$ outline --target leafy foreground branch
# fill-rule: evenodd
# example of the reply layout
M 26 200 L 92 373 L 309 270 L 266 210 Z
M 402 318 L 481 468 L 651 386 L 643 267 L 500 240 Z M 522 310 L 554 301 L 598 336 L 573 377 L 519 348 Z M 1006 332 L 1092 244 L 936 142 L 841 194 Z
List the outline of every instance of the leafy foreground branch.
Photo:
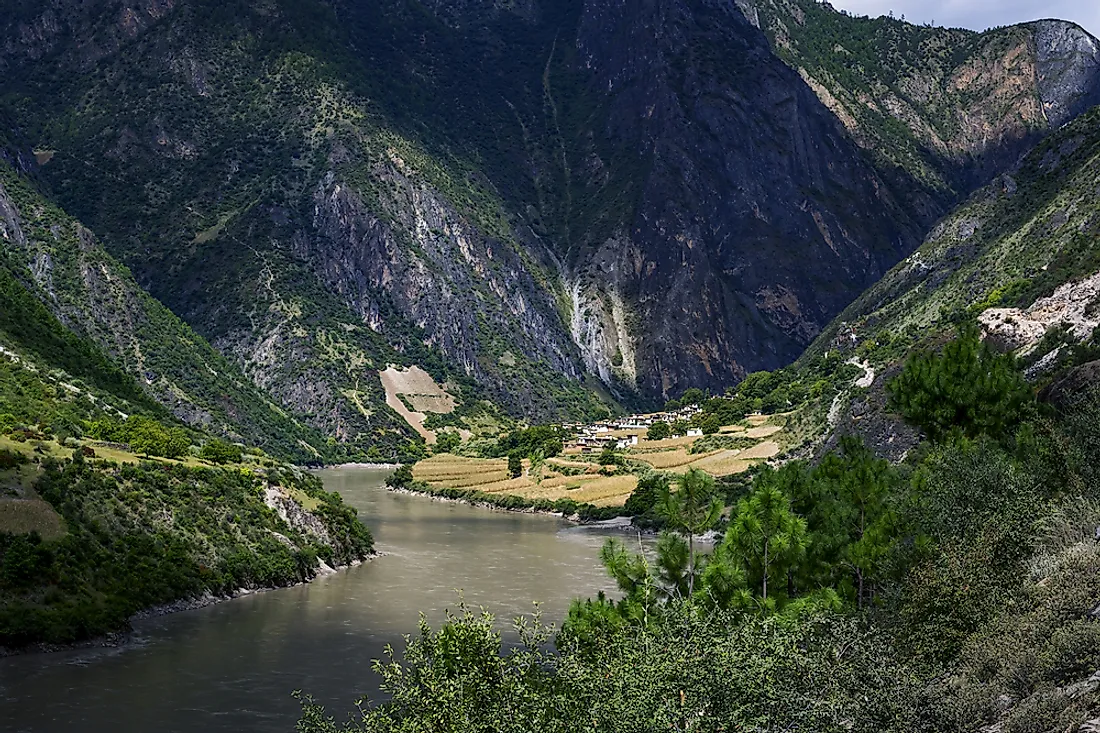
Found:
M 298 733 L 329 733 L 353 731 L 464 731 L 470 733 L 609 731 L 853 730 L 878 732 L 911 723 L 909 673 L 894 661 L 887 646 L 853 620 L 831 615 L 799 626 L 774 619 L 746 619 L 724 612 L 704 614 L 685 604 L 655 625 L 619 628 L 591 647 L 559 636 L 559 653 L 548 652 L 549 630 L 537 624 L 515 623 L 520 645 L 506 650 L 490 616 L 461 613 L 435 632 L 422 621 L 419 635 L 410 640 L 404 655 L 375 663 L 390 701 L 383 705 L 362 704 L 354 719 L 338 724 L 310 699 L 305 697 Z

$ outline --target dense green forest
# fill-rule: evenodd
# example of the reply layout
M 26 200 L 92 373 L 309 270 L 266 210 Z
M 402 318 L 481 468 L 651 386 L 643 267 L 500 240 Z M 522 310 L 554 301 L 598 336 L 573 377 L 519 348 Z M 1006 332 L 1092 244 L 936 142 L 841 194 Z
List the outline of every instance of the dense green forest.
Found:
M 62 536 L 45 538 L 38 533 L 0 533 L 0 647 L 16 647 L 39 642 L 72 642 L 123 629 L 132 614 L 155 605 L 212 594 L 223 595 L 241 588 L 277 587 L 312 579 L 320 560 L 336 566 L 363 559 L 373 550 L 371 534 L 337 495 L 323 491 L 317 478 L 293 468 L 271 469 L 260 475 L 246 468 L 197 468 L 154 462 L 138 464 L 91 464 L 78 449 L 68 461 L 43 460 L 33 479 L 34 492 L 62 517 Z M 287 519 L 265 502 L 265 493 L 275 488 L 283 498 L 284 513 L 291 502 L 308 507 L 323 529 L 296 519 L 291 506 Z M 27 459 L 7 451 L 7 472 L 25 470 Z
M 858 439 L 849 438 L 818 462 L 793 461 L 722 486 L 698 471 L 672 479 L 655 474 L 640 484 L 629 508 L 664 520 L 655 555 L 636 555 L 619 540 L 609 540 L 600 555 L 623 597 L 577 600 L 560 629 L 543 628 L 538 618 L 517 621 L 518 646 L 505 642 L 490 617 L 462 611 L 437 630 L 423 626 L 402 651 L 377 664 L 387 703 L 367 705 L 345 723 L 304 697 L 300 733 L 343 731 L 523 731 L 754 730 L 971 731 L 994 723 L 1002 732 L 1073 730 L 1100 709 L 1100 686 L 1090 677 L 1100 665 L 1100 628 L 1095 621 L 1100 590 L 1100 549 L 1093 536 L 1100 519 L 1096 456 L 1100 450 L 1100 394 L 1086 388 L 1039 402 L 1011 357 L 979 345 L 975 332 L 965 329 L 938 351 L 913 353 L 890 385 L 891 406 L 927 436 L 898 466 L 876 458 Z M 710 552 L 699 551 L 691 537 L 711 527 L 723 536 Z

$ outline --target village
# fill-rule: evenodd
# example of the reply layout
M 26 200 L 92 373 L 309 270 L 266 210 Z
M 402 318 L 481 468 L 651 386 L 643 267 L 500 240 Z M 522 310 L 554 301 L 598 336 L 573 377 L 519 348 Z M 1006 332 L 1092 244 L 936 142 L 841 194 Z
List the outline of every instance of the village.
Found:
M 683 407 L 677 410 L 643 414 L 635 414 L 620 418 L 603 421 L 591 424 L 577 423 L 568 423 L 561 426 L 564 433 L 575 436 L 567 445 L 580 450 L 581 453 L 601 452 L 609 446 L 622 450 L 638 446 L 640 440 L 653 424 L 662 423 L 670 426 L 685 425 L 683 433 L 671 432 L 668 438 L 675 439 L 703 437 L 703 429 L 689 426 L 690 421 L 702 411 L 697 405 Z
M 678 409 L 632 415 L 590 423 L 568 423 L 560 425 L 563 435 L 561 455 L 523 458 L 518 474 L 510 470 L 507 458 L 487 458 L 439 453 L 417 463 L 413 469 L 413 478 L 437 490 L 462 490 L 500 496 L 516 496 L 530 501 L 568 499 L 601 507 L 621 507 L 639 483 L 637 479 L 651 471 L 679 473 L 695 468 L 720 478 L 741 473 L 780 454 L 789 441 L 786 415 L 750 415 L 707 436 L 698 424 L 701 411 L 696 405 Z M 666 427 L 654 431 L 656 424 Z

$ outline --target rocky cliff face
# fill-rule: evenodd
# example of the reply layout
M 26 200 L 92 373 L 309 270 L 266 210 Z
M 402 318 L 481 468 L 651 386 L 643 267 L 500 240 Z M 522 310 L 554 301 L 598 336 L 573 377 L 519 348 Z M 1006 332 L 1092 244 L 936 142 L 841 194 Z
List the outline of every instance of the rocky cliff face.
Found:
M 888 24 L 882 33 L 810 2 L 659 0 L 647 3 L 345 2 L 72 2 L 57 0 L 7 20 L 2 67 L 18 73 L 5 107 L 19 147 L 38 151 L 38 175 L 62 202 L 101 235 L 148 289 L 214 343 L 269 394 L 342 442 L 365 445 L 396 430 L 382 405 L 377 372 L 389 363 L 421 363 L 442 381 L 461 382 L 534 419 L 596 412 L 596 401 L 579 383 L 594 374 L 624 397 L 652 402 L 691 386 L 725 387 L 752 370 L 778 367 L 794 359 L 836 313 L 908 253 L 981 171 L 999 170 L 1011 153 L 1089 102 L 1096 60 L 1093 39 L 1068 24 L 1048 23 L 986 35 Z M 69 74 L 63 83 L 34 63 L 46 55 Z M 870 66 L 882 44 L 897 49 Z
M 33 63 L 48 59 L 76 65 L 84 69 L 92 67 L 96 61 L 116 52 L 127 43 L 170 13 L 176 4 L 176 0 L 106 0 L 102 2 L 76 3 L 65 0 L 46 0 L 46 2 L 16 3 L 5 11 L 3 39 L 0 43 L 0 70 L 17 68 L 29 62 Z
M 919 186 L 909 195 L 922 194 L 934 218 L 947 212 L 959 199 L 1011 165 L 1040 138 L 1100 101 L 1100 43 L 1078 26 L 1062 21 L 1042 21 L 978 33 L 964 30 L 912 25 L 892 18 L 856 18 L 834 10 L 830 5 L 812 0 L 738 0 L 740 9 L 767 33 L 778 55 L 796 70 L 845 125 L 854 139 L 877 159 L 885 176 L 893 166 L 906 170 Z
M 506 389 L 504 372 L 519 358 L 529 359 L 571 380 L 581 381 L 584 371 L 554 299 L 558 294 L 557 267 L 536 237 L 497 240 L 466 220 L 391 149 L 383 160 L 369 161 L 371 179 L 379 183 L 383 193 L 369 204 L 360 191 L 330 171 L 313 192 L 313 217 L 296 240 L 296 255 L 310 262 L 326 287 L 337 293 L 365 323 L 379 312 L 378 298 L 383 295 L 424 333 L 425 343 L 454 358 L 466 373 L 499 393 Z M 521 385 L 521 393 L 509 395 L 514 404 L 553 409 L 530 385 Z
M 129 272 L 110 256 L 87 228 L 47 201 L 13 169 L 0 162 L 0 266 L 6 266 L 39 297 L 56 318 L 69 329 L 97 345 L 111 360 L 134 378 L 144 391 L 170 410 L 178 418 L 200 430 L 261 446 L 275 453 L 307 459 L 318 458 L 325 450 L 322 434 L 310 430 L 259 391 L 220 354 L 138 286 Z
M 639 333 L 636 366 L 639 385 L 647 394 L 668 395 L 693 384 L 716 388 L 738 381 L 747 371 L 776 368 L 793 359 L 840 307 L 917 243 L 921 226 L 859 152 L 832 115 L 797 75 L 771 54 L 766 39 L 729 5 L 703 2 L 658 2 L 639 10 L 622 4 L 587 3 L 580 20 L 577 42 L 583 64 L 593 70 L 597 87 L 608 89 L 608 112 L 598 133 L 619 141 L 645 160 L 637 203 L 623 220 L 621 230 L 597 243 L 583 265 L 624 295 Z
M 1036 60 L 1037 84 L 1047 120 L 1052 128 L 1061 126 L 1088 108 L 1100 102 L 1100 42 L 1077 25 L 1060 21 L 1039 21 L 1027 25 L 1032 34 Z

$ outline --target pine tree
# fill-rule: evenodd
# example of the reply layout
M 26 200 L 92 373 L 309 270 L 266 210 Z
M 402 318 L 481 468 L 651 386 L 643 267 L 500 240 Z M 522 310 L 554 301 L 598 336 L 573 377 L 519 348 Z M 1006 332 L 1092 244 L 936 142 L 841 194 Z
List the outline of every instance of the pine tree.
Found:
M 695 536 L 711 529 L 721 516 L 723 505 L 717 494 L 714 479 L 708 474 L 698 469 L 689 469 L 685 474 L 679 477 L 676 482 L 677 488 L 675 492 L 666 491 L 663 495 L 658 511 L 668 522 L 670 528 L 687 536 L 688 548 L 688 595 L 694 594 L 696 569 Z
M 816 480 L 824 485 L 826 492 L 834 499 L 832 510 L 837 518 L 843 546 L 841 561 L 850 568 L 854 578 L 857 605 L 862 608 L 866 594 L 868 582 L 873 580 L 879 572 L 882 561 L 896 542 L 897 517 L 890 504 L 891 491 L 897 481 L 897 475 L 888 461 L 876 459 L 860 439 L 847 435 L 841 441 L 841 454 L 832 453 L 824 459 L 815 473 Z
M 769 605 L 769 582 L 782 578 L 805 556 L 807 544 L 806 522 L 791 511 L 790 500 L 774 486 L 762 485 L 756 488 L 749 498 L 741 500 L 736 517 L 730 526 L 723 544 L 724 552 L 739 562 L 750 585 L 761 589 L 761 599 L 765 605 Z
M 933 442 L 942 442 L 957 431 L 970 439 L 985 433 L 998 440 L 1004 439 L 1020 421 L 1034 400 L 1033 391 L 1017 370 L 1014 358 L 1007 354 L 999 354 L 981 340 L 975 326 L 961 327 L 957 338 L 945 346 L 942 353 L 920 352 L 910 357 L 901 373 L 887 385 L 891 408 L 903 415 L 907 421 L 924 431 Z

